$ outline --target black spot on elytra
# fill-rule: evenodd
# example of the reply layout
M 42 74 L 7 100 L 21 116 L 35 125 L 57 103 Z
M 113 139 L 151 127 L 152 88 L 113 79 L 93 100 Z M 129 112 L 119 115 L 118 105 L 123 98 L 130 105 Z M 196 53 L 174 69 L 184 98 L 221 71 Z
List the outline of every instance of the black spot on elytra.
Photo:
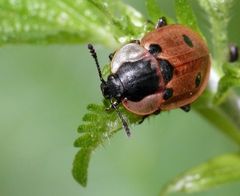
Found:
M 167 100 L 173 96 L 173 89 L 172 88 L 168 88 L 164 90 L 163 99 L 166 100 Z
M 165 83 L 167 83 L 172 79 L 173 75 L 173 69 L 174 69 L 170 62 L 166 60 L 162 59 L 159 59 L 160 69 L 162 73 L 163 77 Z
M 199 72 L 196 77 L 195 80 L 195 86 L 196 88 L 200 85 L 201 81 L 201 73 Z
M 186 44 L 190 47 L 193 47 L 193 45 L 192 41 L 187 35 L 183 34 L 182 37 L 183 35 L 183 39 Z
M 149 51 L 152 55 L 156 55 L 161 52 L 162 52 L 162 47 L 161 49 L 160 45 L 156 44 L 150 44 L 149 47 Z

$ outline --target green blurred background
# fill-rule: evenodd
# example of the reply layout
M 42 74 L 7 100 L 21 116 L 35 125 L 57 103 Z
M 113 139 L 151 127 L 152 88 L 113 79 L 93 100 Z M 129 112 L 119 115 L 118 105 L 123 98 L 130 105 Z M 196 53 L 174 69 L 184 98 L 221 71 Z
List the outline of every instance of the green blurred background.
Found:
M 5 46 L 0 48 L 0 173 L 0 196 L 48 196 L 57 195 L 105 196 L 109 195 L 120 196 L 140 196 L 157 195 L 164 184 L 179 173 L 212 157 L 229 152 L 237 151 L 238 148 L 195 112 L 185 113 L 179 110 L 163 113 L 146 121 L 140 126 L 132 127 L 133 133 L 131 139 L 128 139 L 123 131 L 118 134 L 109 142 L 95 152 L 90 163 L 89 172 L 89 179 L 87 188 L 83 188 L 75 182 L 71 174 L 72 161 L 77 150 L 73 146 L 73 142 L 78 136 L 76 129 L 81 122 L 81 117 L 85 114 L 87 103 L 99 103 L 102 98 L 99 87 L 99 81 L 94 63 L 87 50 L 85 45 L 68 45 L 36 46 L 23 45 L 19 46 Z M 240 196 L 240 183 L 235 183 L 194 195 L 208 196 L 217 195 L 223 196 L 227 195 L 234 196 Z M 232 12 L 232 19 L 229 29 L 229 36 L 232 42 L 240 43 L 239 37 L 240 33 L 239 21 L 240 15 L 238 11 L 240 7 L 238 2 Z M 203 29 L 210 39 L 204 14 L 194 2 L 194 8 Z M 105 64 L 108 60 L 108 54 L 112 51 L 100 46 L 96 46 L 101 63 Z M 165 0 L 160 5 L 170 16 L 174 16 L 173 7 L 173 1 Z M 125 0 L 146 15 L 144 1 Z

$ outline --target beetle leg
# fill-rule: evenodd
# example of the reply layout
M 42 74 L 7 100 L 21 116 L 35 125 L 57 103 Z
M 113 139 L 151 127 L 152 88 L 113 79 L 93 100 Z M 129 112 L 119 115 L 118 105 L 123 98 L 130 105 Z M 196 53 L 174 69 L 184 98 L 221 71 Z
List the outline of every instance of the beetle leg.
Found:
M 149 118 L 149 115 L 146 115 L 142 117 L 142 118 L 138 123 L 138 124 L 142 124 L 145 120 L 148 116 Z
M 142 117 L 142 118 L 138 123 L 138 124 L 142 124 L 146 118 L 147 118 L 151 115 L 146 115 Z M 156 115 L 160 114 L 161 110 L 162 109 L 159 109 L 157 110 L 152 114 Z
M 128 43 L 135 43 L 139 45 L 140 45 L 140 40 L 132 40 Z
M 156 115 L 160 114 L 161 110 L 162 109 L 159 109 L 157 110 L 152 114 Z
M 156 29 L 159 28 L 160 28 L 167 25 L 167 21 L 165 17 L 161 17 L 158 21 L 155 27 Z
M 115 100 L 117 101 L 112 102 L 112 104 L 108 106 L 108 107 L 104 110 L 109 111 L 113 109 L 119 105 L 121 101 Z
M 191 110 L 191 105 L 190 104 L 180 107 L 183 111 L 188 112 Z
M 116 52 L 117 51 L 114 52 L 109 54 L 109 58 L 111 62 L 113 58 L 113 57 Z

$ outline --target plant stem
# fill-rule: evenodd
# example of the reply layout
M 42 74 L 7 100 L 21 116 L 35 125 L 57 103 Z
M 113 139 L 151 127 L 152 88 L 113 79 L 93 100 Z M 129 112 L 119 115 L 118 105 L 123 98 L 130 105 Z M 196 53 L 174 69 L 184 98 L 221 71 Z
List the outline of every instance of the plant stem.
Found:
M 238 96 L 232 91 L 221 105 L 217 106 L 215 106 L 209 101 L 205 101 L 195 107 L 196 111 L 207 120 L 216 127 L 223 133 L 227 136 L 234 142 L 240 146 L 240 101 L 239 96 Z M 209 93 L 207 97 L 209 98 Z
M 239 96 L 234 93 L 234 91 L 231 91 L 226 99 L 224 103 L 223 103 L 219 106 L 222 111 L 228 116 L 229 116 L 229 118 L 236 126 L 240 131 L 240 101 Z

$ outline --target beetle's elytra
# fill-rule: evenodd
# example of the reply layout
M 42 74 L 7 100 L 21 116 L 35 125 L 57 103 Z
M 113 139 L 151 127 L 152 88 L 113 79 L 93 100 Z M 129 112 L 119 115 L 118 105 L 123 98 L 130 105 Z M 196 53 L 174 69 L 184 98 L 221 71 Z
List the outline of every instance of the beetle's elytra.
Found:
M 185 111 L 190 111 L 190 104 L 198 98 L 206 88 L 209 76 L 210 68 L 210 58 L 207 46 L 201 36 L 189 28 L 182 25 L 173 24 L 167 25 L 165 18 L 160 18 L 155 29 L 147 34 L 140 40 L 135 40 L 124 45 L 113 54 L 109 56 L 111 61 L 111 73 L 105 81 L 102 77 L 95 50 L 91 44 L 89 44 L 89 49 L 96 62 L 101 82 L 101 89 L 104 97 L 110 100 L 111 104 L 111 108 L 115 109 L 122 121 L 127 134 L 130 135 L 130 132 L 126 122 L 117 108 L 118 104 L 122 103 L 125 108 L 131 112 L 143 116 L 147 116 L 162 110 L 169 110 L 177 108 L 181 108 Z

